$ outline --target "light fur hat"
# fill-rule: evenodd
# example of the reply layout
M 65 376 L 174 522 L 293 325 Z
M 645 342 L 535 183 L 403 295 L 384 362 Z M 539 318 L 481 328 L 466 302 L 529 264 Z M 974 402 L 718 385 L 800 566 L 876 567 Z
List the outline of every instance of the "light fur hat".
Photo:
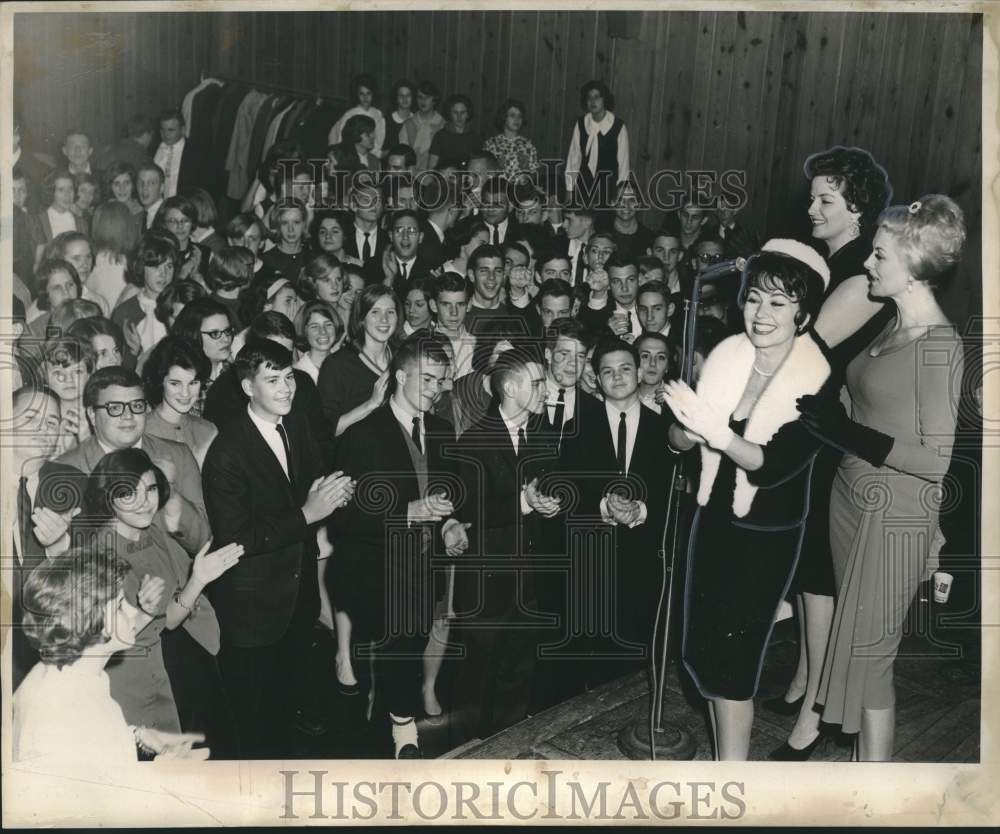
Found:
M 761 250 L 763 252 L 775 252 L 798 260 L 812 269 L 822 278 L 824 289 L 828 287 L 830 280 L 830 272 L 827 263 L 817 251 L 808 245 L 792 239 L 771 239 L 765 243 Z

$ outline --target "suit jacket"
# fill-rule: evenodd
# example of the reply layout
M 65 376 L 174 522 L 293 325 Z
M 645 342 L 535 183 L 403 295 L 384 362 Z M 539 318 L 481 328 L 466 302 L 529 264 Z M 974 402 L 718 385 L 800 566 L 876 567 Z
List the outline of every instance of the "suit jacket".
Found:
M 337 446 L 335 468 L 351 475 L 357 482 L 354 499 L 332 517 L 332 540 L 336 541 L 337 552 L 350 559 L 357 568 L 349 580 L 356 586 L 355 598 L 361 600 L 375 626 L 385 622 L 384 615 L 387 558 L 401 554 L 421 553 L 421 541 L 430 531 L 435 553 L 443 553 L 439 524 L 407 526 L 408 503 L 423 496 L 402 429 L 389 404 L 385 403 L 345 432 Z M 446 421 L 431 414 L 424 414 L 429 491 L 444 491 L 456 501 L 462 491 L 455 477 L 456 462 L 446 457 L 446 448 L 455 448 L 454 429 Z M 429 595 L 431 586 L 430 565 L 419 561 L 418 576 L 412 576 L 403 591 L 421 617 L 423 628 L 430 625 Z
M 429 265 L 431 269 L 437 268 L 448 260 L 448 251 L 445 243 L 425 218 L 421 223 L 423 238 L 418 249 L 418 258 Z
M 389 245 L 389 234 L 379 226 L 375 231 L 372 256 L 364 265 L 362 269 L 367 284 L 381 283 L 384 279 L 384 274 L 382 268 L 382 257 L 385 250 Z M 345 230 L 344 251 L 349 255 L 361 261 L 361 255 L 355 238 L 356 232 L 356 226 L 352 223 L 349 228 Z
M 408 268 L 406 279 L 404 280 L 401 275 L 397 272 L 393 282 L 393 289 L 402 304 L 405 299 L 413 280 L 420 278 L 427 278 L 431 275 L 432 264 L 422 258 L 418 252 L 417 256 Z
M 15 560 L 13 564 L 13 579 L 11 591 L 12 607 L 12 692 L 38 660 L 38 654 L 28 640 L 22 628 L 24 611 L 22 602 L 23 584 L 33 568 L 45 561 L 45 549 L 38 541 L 35 535 L 30 515 L 32 507 L 30 503 L 27 507 L 15 506 L 20 537 L 19 563 Z
M 246 549 L 238 564 L 213 582 L 208 591 L 218 616 L 224 646 L 251 647 L 278 644 L 288 628 L 297 606 L 305 606 L 307 615 L 318 616 L 319 603 L 316 560 L 317 552 L 315 528 L 307 525 L 301 510 L 313 481 L 324 473 L 317 443 L 307 422 L 293 412 L 283 420 L 289 441 L 291 482 L 244 407 L 242 413 L 223 427 L 207 453 L 202 475 L 206 504 L 217 547 L 236 541 Z
M 177 185 L 178 194 L 189 188 L 203 188 L 214 194 L 214 190 L 217 186 L 217 162 L 213 149 L 200 144 L 189 136 L 185 141 L 178 174 Z M 154 150 L 154 159 L 159 150 L 159 143 Z
M 231 365 L 223 371 L 209 389 L 201 416 L 221 430 L 229 422 L 245 415 L 248 398 L 241 387 L 235 366 Z M 292 413 L 299 415 L 309 424 L 312 435 L 319 447 L 324 465 L 332 462 L 334 437 L 327 429 L 316 385 L 305 371 L 295 369 L 296 390 L 292 403 Z
M 179 443 L 144 434 L 141 439 L 141 447 L 153 461 L 166 460 L 173 464 L 175 471 L 175 480 L 170 490 L 179 497 L 182 507 L 177 533 L 168 533 L 161 509 L 154 518 L 153 523 L 172 536 L 191 554 L 195 554 L 212 535 L 202 491 L 201 477 L 196 460 L 188 447 Z M 86 480 L 105 453 L 95 437 L 91 436 L 81 444 L 42 466 L 35 506 L 48 507 L 60 513 L 80 506 Z
M 523 514 L 521 504 L 522 486 L 556 466 L 557 454 L 551 433 L 543 431 L 539 419 L 530 420 L 526 430 L 526 448 L 517 455 L 497 403 L 493 403 L 485 415 L 461 436 L 459 449 L 461 481 L 468 493 L 459 513 L 460 520 L 469 524 L 470 548 L 456 566 L 455 611 L 459 614 L 494 614 L 515 610 L 519 596 L 523 602 L 535 598 L 531 572 L 523 567 L 506 569 L 495 565 L 497 559 L 519 559 L 530 556 L 538 549 L 544 518 L 534 512 Z

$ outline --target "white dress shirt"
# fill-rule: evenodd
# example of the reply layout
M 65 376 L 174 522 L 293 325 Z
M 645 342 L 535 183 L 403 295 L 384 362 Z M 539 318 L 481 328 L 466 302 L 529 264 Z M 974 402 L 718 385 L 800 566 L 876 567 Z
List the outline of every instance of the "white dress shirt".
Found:
M 176 195 L 178 184 L 178 177 L 186 141 L 183 135 L 175 144 L 169 145 L 161 142 L 154 157 L 154 162 L 165 172 L 164 192 L 164 197 L 172 197 Z
M 531 442 L 527 440 L 527 429 L 526 425 L 530 414 L 526 411 L 515 419 L 509 419 L 504 415 L 502 409 L 499 412 L 511 439 L 512 445 L 516 454 L 520 454 L 518 434 L 518 430 L 522 430 L 525 432 L 526 442 Z M 520 495 L 520 507 L 522 514 L 529 514 L 534 510 L 527 502 L 525 491 L 525 484 L 522 484 Z
M 617 314 L 630 315 L 631 327 L 630 332 L 635 339 L 643 333 L 642 327 L 639 321 L 635 304 L 630 308 L 626 308 L 615 302 L 613 314 Z
M 454 365 L 453 378 L 457 379 L 472 371 L 472 360 L 476 344 L 476 337 L 470 334 L 463 325 L 460 329 L 456 337 L 439 327 L 436 331 L 448 337 L 452 345 L 454 356 Z
M 389 402 L 391 410 L 397 421 L 406 435 L 412 438 L 413 418 L 419 417 L 420 447 L 422 452 L 426 457 L 426 428 L 423 414 L 408 409 L 406 405 L 398 402 L 396 397 L 392 397 Z
M 547 374 L 546 379 L 546 405 L 549 423 L 553 423 L 555 418 L 555 413 L 558 403 L 558 399 L 560 388 Z M 576 386 L 563 388 L 564 396 L 563 425 L 573 418 L 575 412 Z
M 575 286 L 579 258 L 582 257 L 582 253 L 586 245 L 586 242 L 578 239 L 570 239 L 568 245 L 568 253 L 570 260 L 570 275 L 569 282 L 571 286 Z M 586 275 L 586 267 L 584 273 L 584 278 Z
M 641 411 L 641 403 L 638 398 L 625 412 L 626 416 L 626 473 L 630 470 L 633 451 L 638 429 Z M 606 414 L 616 458 L 618 454 L 618 429 L 620 421 L 621 409 L 610 403 L 605 401 Z M 613 525 L 617 524 L 608 509 L 608 495 L 602 498 L 600 505 L 601 516 L 604 521 Z M 647 515 L 647 509 L 644 501 L 638 501 L 640 509 L 639 516 L 629 527 L 635 527 L 645 522 Z
M 289 466 L 283 442 L 276 427 L 281 423 L 281 418 L 276 424 L 266 420 L 256 414 L 248 403 L 247 410 L 251 420 L 275 456 L 285 474 L 289 478 Z
M 364 232 L 359 227 L 355 227 L 355 240 L 357 248 L 358 258 L 364 262 L 363 252 L 367 233 L 371 257 L 375 256 L 377 245 L 377 228 L 373 228 L 370 232 Z
M 505 218 L 500 224 L 493 224 L 487 223 L 487 227 L 490 235 L 490 243 L 493 243 L 493 235 L 494 229 L 496 229 L 498 241 L 497 240 L 498 245 L 502 245 L 505 241 L 507 231 L 509 224 L 509 218 Z
M 163 198 L 162 197 L 146 209 L 146 226 L 147 230 L 152 228 L 154 220 L 163 202 Z
M 17 513 L 17 507 L 15 507 L 14 518 L 12 523 L 15 548 L 19 563 L 23 564 L 24 558 L 24 553 L 20 536 L 20 520 Z M 39 476 L 40 472 L 36 472 L 27 477 L 26 486 L 27 492 L 33 508 L 35 507 L 35 497 L 39 483 Z
M 50 206 L 46 211 L 52 231 L 53 239 L 60 234 L 65 232 L 76 231 L 75 215 L 70 211 L 61 212 Z

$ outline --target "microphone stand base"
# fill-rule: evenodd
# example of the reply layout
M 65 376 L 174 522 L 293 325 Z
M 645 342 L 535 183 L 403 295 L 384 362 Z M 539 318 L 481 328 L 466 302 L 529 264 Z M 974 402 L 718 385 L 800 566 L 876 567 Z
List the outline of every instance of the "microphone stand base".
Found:
M 698 745 L 691 734 L 678 726 L 665 722 L 661 728 L 654 728 L 653 736 L 657 760 L 692 760 L 697 753 Z M 618 746 L 630 759 L 641 760 L 652 760 L 652 746 L 650 742 L 650 730 L 648 720 L 637 720 L 626 725 L 620 732 L 618 738 Z

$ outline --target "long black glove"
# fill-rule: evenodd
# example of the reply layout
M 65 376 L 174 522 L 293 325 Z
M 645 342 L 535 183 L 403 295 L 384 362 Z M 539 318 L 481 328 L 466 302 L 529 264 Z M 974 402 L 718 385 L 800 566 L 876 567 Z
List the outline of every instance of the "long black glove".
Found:
M 810 432 L 824 442 L 875 466 L 883 466 L 894 445 L 894 438 L 854 421 L 849 418 L 843 405 L 838 398 L 812 395 L 806 395 L 797 399 L 797 407 L 801 414 L 801 421 Z

